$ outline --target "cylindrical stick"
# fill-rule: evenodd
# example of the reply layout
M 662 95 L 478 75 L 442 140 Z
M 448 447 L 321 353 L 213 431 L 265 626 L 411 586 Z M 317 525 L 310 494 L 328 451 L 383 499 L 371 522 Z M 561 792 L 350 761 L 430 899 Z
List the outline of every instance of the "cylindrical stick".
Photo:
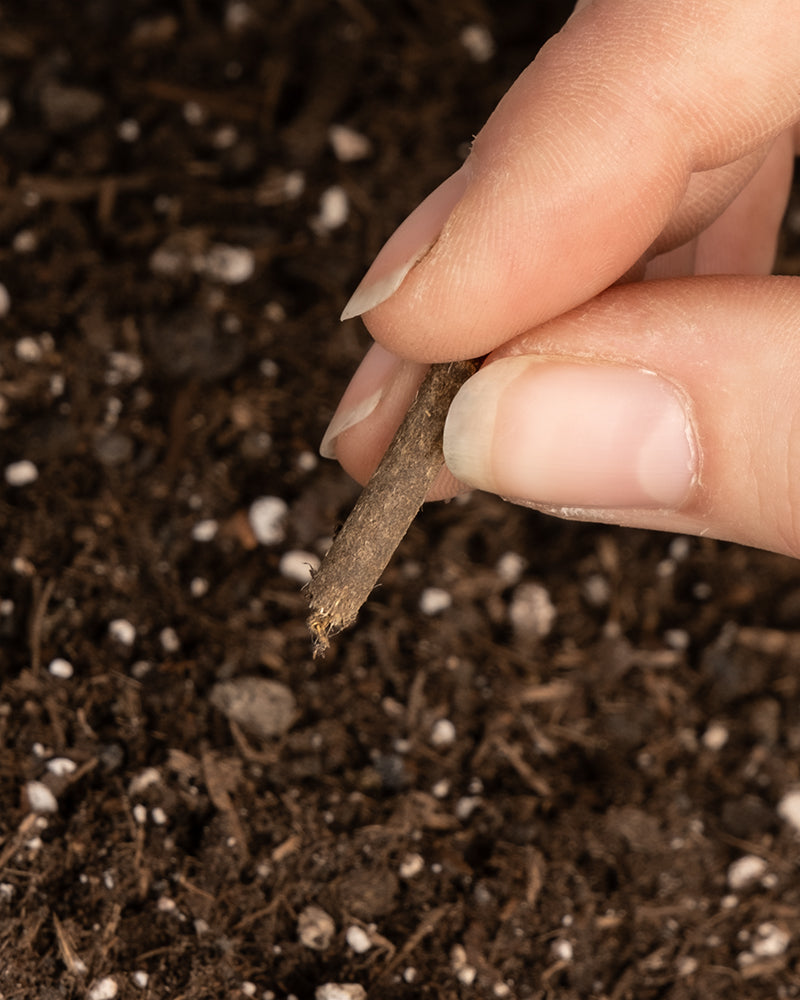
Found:
M 443 466 L 442 437 L 444 424 L 450 404 L 459 388 L 479 367 L 475 360 L 432 365 L 392 442 L 335 539 L 320 568 L 306 587 L 311 611 L 308 622 L 313 638 L 315 656 L 324 654 L 329 645 L 329 637 L 353 625 L 361 607 L 368 597 L 420 508 L 430 487 Z

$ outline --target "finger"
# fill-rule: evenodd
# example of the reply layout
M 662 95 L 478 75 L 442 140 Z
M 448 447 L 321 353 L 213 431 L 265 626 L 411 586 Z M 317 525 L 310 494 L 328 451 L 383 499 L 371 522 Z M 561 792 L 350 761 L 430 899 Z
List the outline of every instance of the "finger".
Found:
M 463 387 L 452 405 L 445 431 L 445 454 L 450 471 L 463 482 L 566 517 L 706 535 L 800 556 L 800 279 L 707 277 L 642 283 L 611 289 L 590 303 L 552 321 L 509 344 Z
M 648 278 L 701 274 L 769 274 L 774 263 L 779 231 L 791 187 L 794 162 L 794 140 L 788 130 L 780 136 L 764 156 L 759 156 L 759 165 L 746 184 L 725 208 L 720 201 L 710 212 L 710 200 L 699 187 L 708 179 L 703 173 L 693 175 L 683 204 L 646 256 L 655 255 L 648 263 L 645 273 Z M 681 238 L 699 230 L 698 235 L 686 243 Z M 720 179 L 726 168 L 710 172 Z M 690 222 L 694 212 L 695 226 Z
M 764 148 L 797 118 L 800 107 L 800 23 L 792 0 L 729 0 L 699 5 L 692 0 L 598 0 L 574 15 L 516 82 L 478 136 L 467 163 L 409 218 L 384 248 L 344 314 L 368 313 L 365 320 L 375 338 L 399 355 L 425 361 L 482 355 L 515 334 L 586 300 L 615 281 L 640 259 L 679 209 L 693 174 L 724 167 Z

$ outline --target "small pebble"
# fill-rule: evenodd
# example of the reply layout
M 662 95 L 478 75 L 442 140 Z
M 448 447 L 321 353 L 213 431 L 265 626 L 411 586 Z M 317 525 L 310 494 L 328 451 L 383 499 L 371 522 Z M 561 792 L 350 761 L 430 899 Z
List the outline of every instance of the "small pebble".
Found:
M 169 821 L 166 812 L 160 807 L 154 807 L 151 812 L 151 816 L 153 823 L 159 826 L 164 826 Z
M 74 673 L 73 665 L 65 658 L 57 657 L 50 661 L 48 668 L 49 673 L 53 676 L 62 679 L 70 679 Z
M 250 981 L 243 981 L 240 987 L 240 990 L 243 995 L 247 997 L 255 997 L 257 990 L 256 984 Z
M 449 747 L 455 742 L 457 733 L 454 724 L 448 719 L 439 719 L 434 724 L 431 730 L 430 739 L 431 744 L 438 749 L 443 749 Z
M 201 598 L 207 594 L 210 588 L 209 580 L 201 577 L 195 577 L 191 580 L 189 589 L 192 597 L 197 598 Z
M 428 616 L 434 616 L 439 614 L 451 607 L 452 603 L 452 597 L 449 592 L 441 588 L 434 587 L 430 587 L 423 590 L 419 602 L 419 607 L 421 612 Z
M 727 876 L 727 881 L 730 888 L 735 891 L 743 889 L 757 881 L 763 876 L 767 869 L 767 863 L 763 858 L 753 855 L 746 855 L 739 858 L 728 867 Z
M 777 809 L 778 815 L 798 831 L 800 832 L 800 788 L 788 792 L 783 796 L 778 804 Z
M 248 733 L 264 740 L 283 735 L 291 726 L 295 719 L 296 703 L 293 693 L 286 685 L 270 679 L 256 676 L 242 676 L 226 681 L 217 682 L 212 689 L 209 697 L 212 705 Z
M 26 792 L 29 806 L 31 811 L 44 814 L 51 813 L 56 813 L 58 810 L 58 803 L 53 793 L 43 782 L 31 781 L 26 784 Z
M 259 543 L 263 545 L 277 545 L 285 539 L 285 524 L 289 510 L 287 503 L 281 497 L 271 496 L 264 496 L 254 500 L 249 509 L 249 522 L 255 536 Z
M 116 981 L 111 977 L 105 977 L 94 984 L 87 994 L 87 1000 L 111 1000 L 118 995 L 118 987 Z
M 5 469 L 5 479 L 8 484 L 13 487 L 23 487 L 34 483 L 38 478 L 38 470 L 35 464 L 28 460 L 24 459 L 8 464 Z
M 219 525 L 217 521 L 213 519 L 203 519 L 194 525 L 191 532 L 193 540 L 205 543 L 212 541 L 216 536 L 219 529 Z
M 328 948 L 336 932 L 335 924 L 331 916 L 321 908 L 315 905 L 310 905 L 303 910 L 298 917 L 297 930 L 299 940 L 304 946 L 316 951 L 323 951 Z
M 135 970 L 133 973 L 131 978 L 135 986 L 140 989 L 145 989 L 149 982 L 149 976 L 147 972 L 143 970 Z
M 311 580 L 313 572 L 319 569 L 320 559 L 316 554 L 299 550 L 292 550 L 283 554 L 279 563 L 279 571 L 282 576 L 301 584 L 306 584 Z
M 367 994 L 363 986 L 353 983 L 325 983 L 315 989 L 315 1000 L 366 1000 Z
M 346 936 L 346 940 L 349 947 L 357 954 L 365 954 L 372 946 L 372 942 L 368 934 L 359 925 L 352 925 L 347 929 Z
M 136 630 L 133 624 L 125 619 L 121 618 L 112 620 L 109 624 L 108 628 L 109 634 L 112 640 L 119 643 L 124 646 L 130 647 L 134 644 L 136 637 Z
M 370 156 L 372 152 L 372 144 L 368 137 L 347 126 L 333 123 L 328 130 L 328 139 L 336 157 L 341 162 L 352 162 L 364 159 Z

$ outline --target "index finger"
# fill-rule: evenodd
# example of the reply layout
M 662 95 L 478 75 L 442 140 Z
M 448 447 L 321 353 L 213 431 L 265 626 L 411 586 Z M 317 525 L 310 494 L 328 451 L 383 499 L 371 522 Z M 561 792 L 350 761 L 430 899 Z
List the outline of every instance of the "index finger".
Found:
M 516 335 L 587 300 L 616 281 L 637 262 L 675 214 L 693 174 L 725 166 L 758 151 L 800 116 L 800 20 L 793 0 L 648 0 L 597 0 L 576 12 L 513 85 L 476 139 L 467 162 L 411 215 L 383 248 L 342 316 L 362 314 L 374 338 L 400 356 L 426 361 L 481 356 Z

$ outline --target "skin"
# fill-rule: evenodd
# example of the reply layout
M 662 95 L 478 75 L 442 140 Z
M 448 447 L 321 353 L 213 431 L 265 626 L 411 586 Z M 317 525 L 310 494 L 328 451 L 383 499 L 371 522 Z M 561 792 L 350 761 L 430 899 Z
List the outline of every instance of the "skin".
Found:
M 360 314 L 378 344 L 356 374 L 337 412 L 324 448 L 361 482 L 367 478 L 394 431 L 428 362 L 488 355 L 483 367 L 455 402 L 444 441 L 448 463 L 462 480 L 442 476 L 433 496 L 446 497 L 467 485 L 500 493 L 563 516 L 717 537 L 800 556 L 800 278 L 769 277 L 800 133 L 800 20 L 794 0 L 596 0 L 582 4 L 512 87 L 477 137 L 465 166 L 411 216 L 385 246 L 356 293 L 348 314 Z M 660 477 L 677 470 L 668 490 L 626 489 L 641 443 L 623 418 L 613 425 L 603 403 L 603 384 L 624 395 L 631 386 L 631 425 L 638 422 L 640 395 L 649 393 L 680 415 Z M 594 424 L 608 428 L 593 469 L 592 454 L 581 453 L 581 437 Z M 553 449 L 525 430 L 532 421 L 553 428 L 558 462 L 551 468 Z M 598 378 L 594 413 L 579 416 L 593 372 Z M 568 466 L 571 454 L 587 466 L 580 483 Z M 529 358 L 531 367 L 496 364 L 510 358 Z M 503 381 L 500 372 L 524 371 L 523 378 Z

